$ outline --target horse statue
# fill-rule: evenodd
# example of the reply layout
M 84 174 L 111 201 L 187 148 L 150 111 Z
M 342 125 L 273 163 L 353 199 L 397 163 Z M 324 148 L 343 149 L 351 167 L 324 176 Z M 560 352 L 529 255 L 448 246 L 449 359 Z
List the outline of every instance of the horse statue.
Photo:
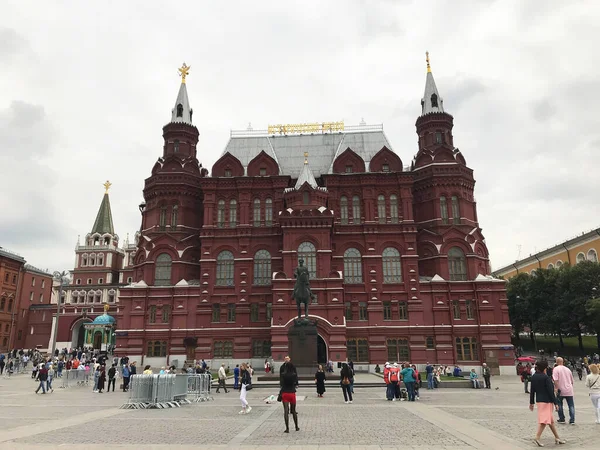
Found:
M 295 269 L 294 276 L 296 280 L 292 296 L 292 298 L 296 300 L 298 311 L 298 319 L 301 319 L 301 304 L 304 304 L 305 308 L 305 318 L 308 319 L 308 310 L 309 300 L 315 298 L 315 297 L 310 288 L 309 277 L 310 279 L 308 268 L 303 265 L 304 261 L 303 259 L 298 259 L 299 266 Z

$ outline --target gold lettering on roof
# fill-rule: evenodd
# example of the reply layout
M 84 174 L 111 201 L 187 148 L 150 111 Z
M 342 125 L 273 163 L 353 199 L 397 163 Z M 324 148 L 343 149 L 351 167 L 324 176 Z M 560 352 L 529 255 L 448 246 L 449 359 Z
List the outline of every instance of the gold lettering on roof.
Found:
M 344 121 L 338 122 L 307 123 L 301 124 L 288 124 L 268 125 L 268 134 L 278 134 L 323 133 L 336 132 L 344 130 Z

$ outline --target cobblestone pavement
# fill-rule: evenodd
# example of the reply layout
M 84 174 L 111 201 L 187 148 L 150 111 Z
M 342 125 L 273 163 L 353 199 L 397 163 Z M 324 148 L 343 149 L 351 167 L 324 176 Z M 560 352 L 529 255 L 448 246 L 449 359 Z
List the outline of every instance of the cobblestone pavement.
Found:
M 267 389 L 254 389 L 247 394 L 253 409 L 249 415 L 238 415 L 240 403 L 236 392 L 213 394 L 215 401 L 183 406 L 179 408 L 148 410 L 123 410 L 118 408 L 128 395 L 121 392 L 97 394 L 91 393 L 91 387 L 57 388 L 50 395 L 34 394 L 36 384 L 25 374 L 10 379 L 0 378 L 0 449 L 46 449 L 75 445 L 85 449 L 131 447 L 158 448 L 193 448 L 201 446 L 205 449 L 342 449 L 347 450 L 370 449 L 493 449 L 504 450 L 533 448 L 532 439 L 536 425 L 536 415 L 528 410 L 528 398 L 516 376 L 493 378 L 497 390 L 441 389 L 433 391 L 421 390 L 421 400 L 413 403 L 385 401 L 384 388 L 356 388 L 354 404 L 344 404 L 341 390 L 329 388 L 324 398 L 317 398 L 313 386 L 300 387 L 298 406 L 300 431 L 284 434 L 283 414 L 281 404 L 266 405 L 262 399 L 273 393 Z M 597 448 L 600 425 L 595 425 L 592 407 L 582 382 L 576 381 L 576 426 L 563 425 L 558 429 L 569 446 L 580 449 Z M 544 443 L 554 445 L 549 429 L 542 438 Z

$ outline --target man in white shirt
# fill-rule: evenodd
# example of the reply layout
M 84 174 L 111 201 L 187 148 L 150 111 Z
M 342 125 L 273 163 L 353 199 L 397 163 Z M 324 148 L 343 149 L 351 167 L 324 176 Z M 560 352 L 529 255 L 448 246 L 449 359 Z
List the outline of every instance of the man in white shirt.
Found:
M 225 393 L 229 393 L 225 385 L 226 376 L 225 365 L 226 364 L 222 363 L 221 366 L 218 371 L 218 380 L 219 384 L 216 390 L 217 393 L 219 393 L 219 389 L 222 387 L 224 389 Z

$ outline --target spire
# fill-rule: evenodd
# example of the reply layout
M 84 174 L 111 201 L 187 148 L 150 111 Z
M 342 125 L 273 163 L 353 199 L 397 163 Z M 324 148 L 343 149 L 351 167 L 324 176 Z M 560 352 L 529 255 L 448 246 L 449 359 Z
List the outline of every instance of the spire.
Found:
M 181 83 L 177 98 L 173 109 L 171 122 L 188 124 L 192 126 L 192 119 L 193 111 L 190 107 L 186 87 L 186 78 L 189 73 L 190 67 L 183 63 L 182 67 L 178 69 L 181 79 Z
M 429 53 L 426 51 L 426 57 L 427 69 L 425 90 L 424 95 L 421 101 L 422 111 L 422 115 L 434 112 L 444 112 L 443 105 L 443 100 L 439 94 L 431 71 Z
M 300 189 L 307 181 L 309 185 L 315 190 L 318 186 L 313 173 L 309 166 L 308 161 L 308 152 L 305 152 L 304 155 L 305 159 L 303 167 L 295 185 L 296 190 Z
M 93 228 L 91 232 L 92 234 L 97 233 L 103 234 L 108 233 L 114 236 L 114 231 L 108 191 L 111 185 L 112 184 L 108 181 L 104 183 L 105 191 Z

